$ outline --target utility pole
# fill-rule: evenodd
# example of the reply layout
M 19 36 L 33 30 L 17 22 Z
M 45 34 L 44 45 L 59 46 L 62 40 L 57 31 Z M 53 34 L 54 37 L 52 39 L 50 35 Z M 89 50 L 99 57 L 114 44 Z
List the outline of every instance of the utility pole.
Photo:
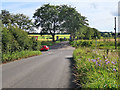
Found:
M 114 27 L 115 33 L 115 49 L 117 49 L 117 45 L 116 36 L 116 16 L 115 19 L 115 29 Z

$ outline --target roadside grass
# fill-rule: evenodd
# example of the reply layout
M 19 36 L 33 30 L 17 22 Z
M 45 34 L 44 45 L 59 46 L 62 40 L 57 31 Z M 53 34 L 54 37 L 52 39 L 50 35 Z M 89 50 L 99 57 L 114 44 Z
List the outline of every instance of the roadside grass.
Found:
M 85 47 L 83 46 L 87 47 L 85 46 L 89 47 L 92 47 L 94 50 L 94 48 L 101 49 L 115 49 L 115 43 L 112 39 L 111 41 L 107 40 L 75 40 L 77 41 L 73 41 L 69 43 L 74 47 L 76 47 L 76 48 L 81 46 Z M 117 42 L 117 46 L 119 47 L 119 42 Z
M 6 63 L 11 61 L 18 60 L 20 59 L 29 57 L 39 55 L 43 54 L 39 51 L 29 51 L 27 50 L 25 51 L 18 52 L 17 50 L 17 52 L 4 54 L 3 52 L 2 57 L 2 63 Z
M 118 52 L 114 50 L 108 51 L 106 50 L 94 49 L 90 47 L 78 47 L 78 48 L 74 50 L 73 54 L 74 62 L 75 62 L 74 65 L 74 69 L 75 81 L 78 86 L 84 88 L 118 88 L 118 81 L 119 83 L 118 74 L 118 58 L 119 60 Z

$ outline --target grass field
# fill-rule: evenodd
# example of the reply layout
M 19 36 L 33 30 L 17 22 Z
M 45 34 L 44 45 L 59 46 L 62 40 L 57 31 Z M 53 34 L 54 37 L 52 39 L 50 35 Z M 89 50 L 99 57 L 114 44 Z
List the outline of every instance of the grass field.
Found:
M 43 36 L 39 35 L 28 35 L 29 37 L 38 36 L 38 40 L 43 41 L 52 41 L 52 36 L 50 35 L 41 35 Z M 65 34 L 61 35 L 63 34 L 60 34 L 56 35 L 55 34 L 55 39 L 56 41 L 58 35 L 59 38 L 60 40 L 60 38 L 65 39 L 63 38 L 69 39 L 70 38 L 70 34 Z

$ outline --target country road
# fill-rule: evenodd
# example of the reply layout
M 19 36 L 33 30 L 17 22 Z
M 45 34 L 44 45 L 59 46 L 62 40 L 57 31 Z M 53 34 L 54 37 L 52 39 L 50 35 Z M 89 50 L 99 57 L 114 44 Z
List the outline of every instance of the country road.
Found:
M 69 46 L 68 42 L 62 42 L 59 44 L 54 45 L 56 46 L 51 46 L 49 51 L 42 52 L 42 55 L 38 56 L 31 57 L 29 58 L 16 61 L 5 64 L 2 65 L 2 88 L 74 88 L 73 78 L 71 68 L 72 63 L 71 61 L 72 55 L 74 48 Z

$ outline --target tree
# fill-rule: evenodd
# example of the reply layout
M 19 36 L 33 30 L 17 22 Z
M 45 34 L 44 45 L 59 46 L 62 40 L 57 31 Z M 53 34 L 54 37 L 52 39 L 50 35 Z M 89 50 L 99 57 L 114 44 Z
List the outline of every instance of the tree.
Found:
M 27 31 L 28 30 L 29 31 L 33 31 L 33 26 L 32 19 L 31 19 L 27 16 L 23 14 L 17 14 L 13 16 L 14 20 L 14 25 L 18 26 L 20 29 Z
M 63 21 L 62 26 L 67 32 L 71 34 L 71 39 L 74 40 L 77 33 L 83 25 L 89 25 L 87 23 L 88 19 L 87 21 L 86 18 L 87 17 L 81 16 L 82 15 L 75 10 L 77 9 L 70 7 L 72 6 L 63 5 L 61 10 L 60 17 L 61 15 L 61 19 L 59 20 Z
M 33 18 L 35 19 L 35 26 L 38 28 L 39 27 L 43 28 L 42 29 L 40 33 L 50 33 L 52 35 L 53 43 L 55 40 L 55 33 L 60 31 L 60 27 L 61 23 L 59 19 L 60 10 L 60 6 L 56 6 L 47 4 L 43 5 L 42 7 L 38 8 L 34 14 Z
M 0 15 L 1 16 L 0 19 L 1 19 L 4 26 L 7 27 L 8 27 L 9 24 L 13 25 L 11 26 L 16 26 L 23 30 L 28 31 L 33 31 L 33 24 L 32 19 L 31 19 L 27 16 L 23 14 L 12 14 L 8 12 L 10 11 L 4 10 L 3 9 Z
M 100 33 L 96 28 L 92 28 L 94 33 L 93 36 L 94 39 L 96 39 L 96 36 L 99 40 L 101 35 Z
M 10 24 L 11 22 L 10 23 L 11 19 L 10 21 L 11 17 L 9 11 L 5 10 L 1 10 L 0 17 L 1 22 L 2 20 L 3 25 L 7 27 L 9 22 Z

